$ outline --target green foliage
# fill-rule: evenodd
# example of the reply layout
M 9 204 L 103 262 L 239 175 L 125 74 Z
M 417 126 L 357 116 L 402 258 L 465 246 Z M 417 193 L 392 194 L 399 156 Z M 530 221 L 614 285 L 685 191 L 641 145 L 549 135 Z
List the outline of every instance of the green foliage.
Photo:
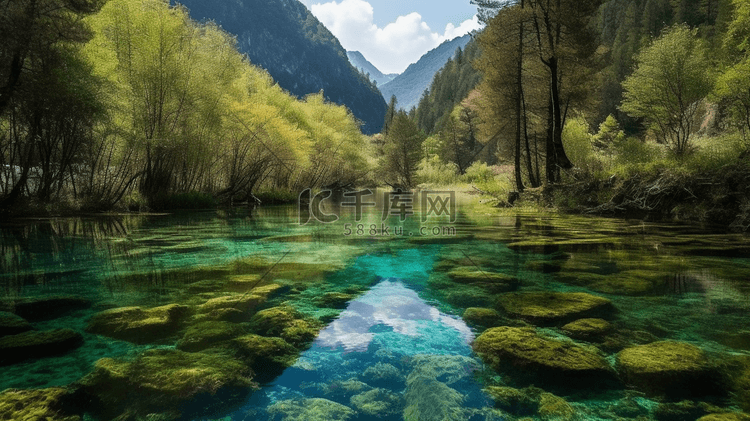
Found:
M 644 118 L 661 142 L 669 145 L 676 154 L 681 155 L 690 150 L 690 137 L 695 129 L 699 102 L 708 95 L 713 85 L 712 76 L 707 71 L 710 67 L 702 41 L 698 39 L 697 32 L 684 25 L 676 25 L 667 30 L 649 46 L 638 54 L 636 71 L 623 82 L 624 98 L 621 108 L 631 116 Z
M 473 63 L 479 56 L 481 52 L 479 45 L 475 40 L 471 40 L 462 52 L 460 58 L 450 59 L 434 76 L 429 89 L 424 92 L 416 109 L 416 118 L 420 129 L 430 135 L 440 130 L 439 122 L 451 113 L 455 108 L 478 84 L 481 78 L 480 72 L 473 67 Z
M 399 187 L 409 189 L 417 184 L 416 172 L 422 157 L 422 144 L 425 138 L 423 134 L 405 112 L 401 111 L 394 116 L 382 150 L 383 155 L 380 161 L 378 171 L 381 180 L 393 187 Z
M 446 186 L 454 184 L 460 181 L 455 164 L 446 163 L 442 162 L 438 156 L 434 155 L 421 161 L 420 161 L 416 176 L 420 183 L 424 183 L 441 186 Z
M 595 137 L 590 134 L 588 125 L 582 118 L 574 118 L 568 120 L 564 128 L 562 136 L 563 142 L 566 151 L 571 161 L 577 167 L 589 172 L 598 168 L 599 161 L 593 146 Z

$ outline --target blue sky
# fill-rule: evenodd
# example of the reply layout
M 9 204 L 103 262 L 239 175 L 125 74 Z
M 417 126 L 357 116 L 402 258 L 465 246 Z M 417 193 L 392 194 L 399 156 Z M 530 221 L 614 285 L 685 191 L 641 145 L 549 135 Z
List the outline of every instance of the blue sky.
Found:
M 311 11 L 339 40 L 345 49 L 359 51 L 383 73 L 401 73 L 410 64 L 416 61 L 426 52 L 438 46 L 442 42 L 462 35 L 480 27 L 476 19 L 476 7 L 466 0 L 301 0 Z

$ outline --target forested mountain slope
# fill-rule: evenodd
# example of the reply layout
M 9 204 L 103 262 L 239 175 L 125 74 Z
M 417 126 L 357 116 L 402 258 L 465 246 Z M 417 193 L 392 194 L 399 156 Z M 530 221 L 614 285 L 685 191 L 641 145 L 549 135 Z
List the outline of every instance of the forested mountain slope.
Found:
M 333 34 L 309 12 L 303 4 L 296 0 L 182 0 L 181 3 L 189 9 L 191 17 L 199 21 L 214 20 L 225 30 L 237 36 L 239 50 L 248 55 L 252 63 L 266 69 L 279 85 L 298 97 L 323 90 L 326 99 L 347 106 L 357 118 L 363 122 L 362 131 L 369 134 L 379 132 L 384 120 L 386 105 L 376 86 L 350 64 L 345 51 Z

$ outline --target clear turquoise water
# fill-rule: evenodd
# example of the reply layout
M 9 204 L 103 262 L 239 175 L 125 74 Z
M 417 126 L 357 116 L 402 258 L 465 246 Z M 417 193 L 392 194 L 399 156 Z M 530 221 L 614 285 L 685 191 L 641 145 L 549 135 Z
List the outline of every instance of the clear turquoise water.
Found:
M 623 386 L 601 390 L 593 384 L 591 390 L 548 388 L 566 399 L 575 414 L 521 413 L 498 408 L 484 389 L 489 386 L 528 387 L 502 372 L 495 372 L 472 351 L 472 343 L 486 328 L 466 323 L 461 317 L 468 307 L 496 308 L 501 293 L 451 281 L 447 274 L 452 267 L 469 267 L 519 278 L 518 291 L 586 292 L 609 299 L 617 312 L 610 318 L 621 345 L 604 345 L 603 341 L 574 340 L 578 344 L 594 347 L 614 366 L 616 352 L 625 347 L 662 340 L 675 340 L 698 346 L 716 362 L 750 355 L 750 239 L 678 225 L 551 215 L 462 213 L 455 225 L 443 220 L 429 226 L 456 226 L 457 237 L 419 236 L 420 218 L 390 218 L 385 224 L 404 228 L 405 236 L 370 235 L 369 224 L 380 224 L 380 213 L 366 214 L 363 235 L 345 235 L 351 214 L 336 223 L 299 226 L 295 207 L 274 207 L 248 213 L 213 212 L 18 222 L 0 226 L 0 285 L 3 303 L 36 297 L 73 295 L 91 300 L 93 306 L 32 323 L 37 330 L 67 327 L 82 333 L 85 344 L 71 353 L 4 366 L 0 388 L 31 389 L 70 385 L 89 373 L 99 358 L 134 358 L 151 348 L 172 349 L 181 332 L 168 342 L 141 345 L 85 332 L 89 317 L 105 309 L 129 306 L 151 307 L 173 303 L 197 306 L 214 296 L 212 291 L 192 292 L 188 286 L 197 282 L 229 279 L 256 264 L 267 281 L 285 286 L 263 306 L 289 305 L 324 324 L 315 341 L 300 352 L 295 363 L 272 381 L 261 385 L 241 402 L 208 417 L 183 413 L 184 419 L 281 420 L 343 419 L 358 420 L 415 420 L 584 419 L 695 419 L 695 415 L 669 415 L 669 402 Z M 718 396 L 690 396 L 695 405 L 712 405 L 715 412 L 742 411 L 732 392 Z M 570 342 L 558 324 L 537 324 L 506 315 L 499 324 L 528 325 L 544 336 Z M 322 306 L 320 296 L 345 292 L 352 298 L 338 308 Z

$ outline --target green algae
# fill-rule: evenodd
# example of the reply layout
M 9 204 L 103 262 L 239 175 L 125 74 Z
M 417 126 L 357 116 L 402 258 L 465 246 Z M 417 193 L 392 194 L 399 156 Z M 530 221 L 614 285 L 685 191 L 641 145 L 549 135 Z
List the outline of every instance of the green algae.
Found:
M 352 396 L 350 402 L 351 406 L 361 413 L 370 416 L 376 416 L 381 417 L 388 416 L 392 416 L 402 411 L 403 405 L 403 398 L 387 389 L 377 388 Z
M 557 323 L 568 320 L 598 314 L 611 312 L 612 308 L 611 301 L 605 298 L 585 293 L 539 292 L 527 292 L 525 293 L 505 293 L 499 299 L 499 305 L 510 315 L 522 318 L 531 322 L 542 323 Z
M 463 312 L 462 319 L 466 322 L 474 326 L 487 327 L 492 327 L 500 325 L 503 320 L 502 316 L 495 310 L 490 308 L 470 307 Z
M 80 411 L 72 401 L 71 392 L 64 388 L 50 388 L 46 389 L 27 390 L 8 389 L 0 393 L 0 419 L 5 420 L 32 421 L 42 420 L 47 421 L 80 421 Z
M 84 341 L 81 334 L 71 329 L 55 329 L 44 331 L 28 331 L 18 334 L 5 336 L 0 338 L 0 365 L 12 364 L 29 359 L 39 358 L 64 354 L 81 346 Z
M 115 308 L 94 314 L 89 320 L 86 328 L 88 332 L 123 340 L 139 344 L 158 342 L 175 335 L 190 311 L 189 307 L 175 304 L 147 309 L 143 309 L 139 307 L 129 307 Z
M 176 344 L 177 349 L 190 352 L 196 352 L 213 347 L 220 343 L 239 336 L 244 333 L 244 329 L 240 326 L 236 324 L 222 321 L 205 321 L 189 326 L 182 338 Z
M 499 372 L 509 372 L 524 377 L 535 378 L 551 382 L 564 379 L 568 386 L 591 386 L 585 382 L 597 378 L 606 379 L 611 376 L 611 368 L 603 356 L 594 349 L 588 348 L 568 342 L 543 337 L 537 334 L 533 328 L 496 327 L 487 330 L 474 341 L 473 348 L 492 368 Z
M 617 369 L 626 382 L 651 395 L 663 395 L 671 397 L 688 396 L 715 392 L 714 388 L 715 382 L 711 380 L 710 368 L 706 354 L 700 348 L 687 343 L 672 341 L 661 341 L 649 344 L 636 346 L 624 349 L 617 354 Z
M 79 381 L 80 391 L 99 404 L 88 409 L 100 416 L 113 418 L 119 416 L 143 416 L 154 413 L 173 414 L 168 418 L 175 418 L 193 402 L 197 399 L 201 400 L 200 408 L 190 408 L 192 416 L 215 411 L 243 398 L 255 385 L 252 381 L 252 373 L 246 365 L 225 355 L 217 354 L 189 353 L 177 350 L 166 349 L 162 350 L 154 349 L 145 352 L 132 361 L 105 358 L 96 362 L 93 372 Z
M 14 314 L 8 312 L 4 312 L 0 311 L 0 337 L 8 335 L 12 335 L 24 332 L 32 329 L 32 325 L 27 321 L 21 317 Z
M 294 364 L 298 356 L 298 350 L 281 338 L 275 337 L 266 337 L 253 334 L 249 334 L 238 337 L 233 340 L 233 346 L 244 361 L 247 361 L 250 366 L 256 368 L 256 372 L 269 369 L 273 372 L 276 373 Z
M 587 318 L 583 319 L 580 319 L 562 326 L 561 329 L 571 337 L 577 339 L 590 339 L 600 337 L 605 334 L 610 332 L 613 328 L 612 324 L 605 320 L 596 318 Z
M 290 306 L 278 306 L 259 311 L 250 319 L 249 324 L 250 330 L 264 336 L 277 336 L 282 338 L 294 346 L 302 347 L 309 343 L 316 337 L 318 332 L 322 326 L 318 321 L 305 318 L 300 312 Z
M 721 413 L 710 414 L 701 417 L 696 421 L 750 421 L 750 415 L 734 412 L 725 412 Z
M 281 400 L 268 407 L 268 414 L 281 416 L 280 421 L 347 421 L 355 415 L 355 411 L 344 405 L 322 398 L 309 398 L 311 399 L 291 400 Z
M 523 389 L 517 389 L 512 387 L 496 386 L 490 386 L 484 390 L 493 400 L 496 407 L 517 416 L 535 415 L 539 408 L 539 400 L 542 390 L 537 388 L 531 387 Z

